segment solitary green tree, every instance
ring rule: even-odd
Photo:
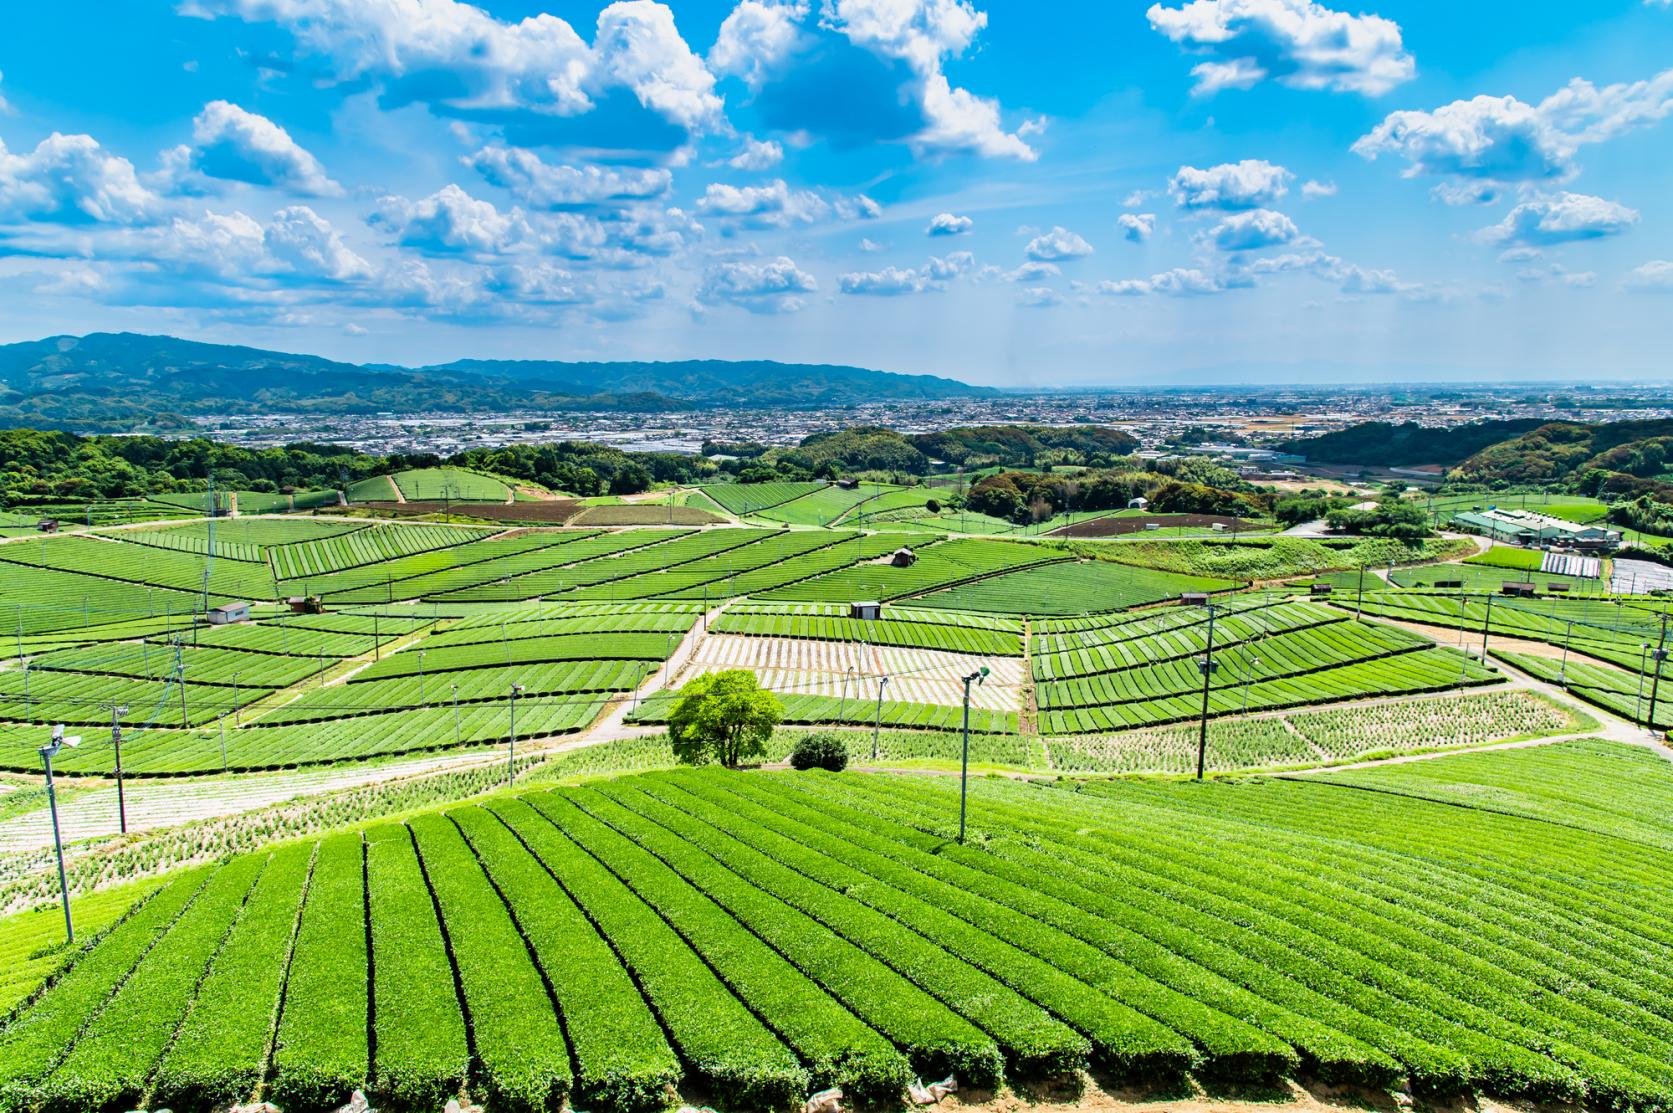
[[[669,732],[672,749],[679,762],[696,765],[712,760],[734,768],[746,758],[763,755],[766,742],[782,718],[783,707],[774,693],[760,688],[754,672],[747,670],[730,670],[702,676],[686,684],[669,718]]]

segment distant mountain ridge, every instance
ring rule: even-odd
[[[424,367],[349,363],[316,356],[131,333],[93,333],[0,345],[0,426],[121,429],[136,426],[182,426],[186,415],[248,412],[349,413],[539,409],[583,409],[651,412],[720,406],[829,407],[879,400],[940,400],[992,396],[998,391],[936,376],[899,374],[847,366],[748,361],[586,362],[463,359]]]

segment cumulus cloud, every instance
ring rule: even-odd
[[[1577,288],[1588,288],[1595,285],[1599,276],[1593,271],[1575,272],[1556,262],[1550,262],[1521,268],[1514,273],[1517,281],[1530,285],[1564,285]]]
[[[1562,192],[1556,194],[1533,197],[1514,207],[1501,222],[1482,230],[1478,235],[1483,242],[1508,245],[1541,246],[1601,238],[1622,233],[1638,221],[1639,212],[1615,202],[1589,195]]]
[[[414,200],[388,195],[379,200],[377,210],[367,222],[391,234],[397,244],[433,254],[500,255],[537,249],[537,239],[520,208],[502,214],[491,202],[472,197],[454,183],[426,198]]]
[[[1292,272],[1307,273],[1338,286],[1342,293],[1374,295],[1379,294],[1415,293],[1419,287],[1401,281],[1393,270],[1364,267],[1323,252],[1292,253],[1258,259],[1234,269],[1231,284],[1250,285],[1257,277]]]
[[[808,15],[807,3],[785,3],[742,0],[722,23],[717,39],[708,56],[709,65],[716,74],[737,76],[753,85],[758,85],[796,51],[804,36],[798,24]]]
[[[707,268],[697,294],[698,301],[706,305],[734,304],[756,314],[780,314],[797,312],[806,306],[805,296],[817,291],[817,283],[813,276],[801,271],[789,257],[781,256],[760,262],[740,261],[724,261],[713,264]]]
[[[944,257],[933,257],[922,267],[905,269],[889,266],[873,272],[849,272],[839,276],[838,287],[845,294],[875,296],[897,296],[943,290],[950,280],[973,269],[975,257],[969,252],[956,252]]]
[[[531,214],[516,206],[503,212],[487,200],[473,197],[454,183],[428,197],[413,201],[399,196],[382,197],[367,223],[391,236],[395,244],[438,257],[498,257],[542,254],[614,267],[638,266],[678,249],[702,229],[678,209],[661,210],[648,206],[598,214],[570,212]]]
[[[663,168],[648,168],[557,165],[547,163],[531,150],[491,144],[463,160],[492,184],[504,189],[530,208],[548,210],[577,209],[607,203],[648,200],[664,195],[670,187],[671,172]]]
[[[741,151],[727,161],[727,165],[735,169],[754,171],[766,170],[778,165],[783,160],[783,148],[777,141],[763,141],[748,137]]]
[[[1311,199],[1334,196],[1338,191],[1338,187],[1334,181],[1324,182],[1313,180],[1308,180],[1301,186],[1301,192],[1304,198]]]
[[[161,198],[141,183],[130,161],[107,151],[89,135],[65,135],[55,132],[24,154],[11,154],[0,141],[0,222],[30,221],[71,224],[135,225],[159,219],[164,207]]]
[[[1026,288],[1022,291],[1019,302],[1022,306],[1032,308],[1049,308],[1063,304],[1065,299],[1059,292],[1048,287],[1038,286]]]
[[[815,20],[809,4],[743,0],[725,20],[708,62],[717,74],[739,77],[748,84],[764,116],[781,131],[827,136],[841,143],[905,142],[920,154],[967,153],[987,157],[1033,160],[1037,154],[1026,138],[1042,125],[1036,120],[1007,131],[998,102],[952,85],[943,71],[944,62],[967,52],[988,19],[966,0],[823,0]],[[844,90],[839,104],[829,97],[832,87]]]
[[[1147,241],[1153,233],[1156,217],[1152,212],[1139,214],[1125,213],[1117,217],[1117,227],[1122,230],[1124,237],[1131,242],[1141,243]]]
[[[1627,287],[1635,290],[1659,292],[1673,292],[1673,261],[1661,260],[1652,260],[1633,269],[1628,275],[1626,281]]]
[[[229,289],[249,284],[276,281],[335,284],[359,282],[373,277],[374,268],[350,248],[331,224],[306,205],[281,208],[266,225],[241,212],[221,214],[211,212],[192,219],[179,217],[146,233],[143,242],[132,247],[150,263],[187,277],[212,278]]]
[[[1204,233],[1203,239],[1219,250],[1229,252],[1252,250],[1287,244],[1298,238],[1299,230],[1287,215],[1270,209],[1255,209],[1229,215]]]
[[[177,154],[180,164],[205,177],[274,188],[302,196],[339,196],[344,190],[329,178],[318,159],[294,141],[287,131],[271,120],[222,99],[208,103],[193,121],[193,144]]]
[[[564,20],[544,12],[515,22],[499,20],[480,8],[457,0],[404,0],[400,3],[366,3],[361,0],[187,0],[181,11],[202,17],[231,16],[250,22],[271,22],[287,29],[304,50],[326,59],[339,82],[377,82],[387,105],[421,103],[446,116],[550,119],[583,115],[618,90],[634,97],[643,109],[688,132],[717,130],[723,123],[713,75],[679,35],[670,8],[653,0],[617,0],[600,11],[590,45]]]
[[[929,236],[954,236],[968,233],[973,227],[974,221],[969,217],[942,211],[932,218],[925,230]]]
[[[1264,160],[1248,159],[1233,163],[1222,164],[1204,169],[1182,165],[1169,182],[1169,191],[1178,206],[1187,209],[1241,210],[1267,206],[1287,194],[1289,181],[1295,176],[1287,169]]]
[[[1147,279],[1105,280],[1096,287],[1096,292],[1107,296],[1130,297],[1157,295],[1181,297],[1223,293],[1228,287],[1215,275],[1197,268],[1174,268],[1153,275]]]
[[[1483,192],[1469,193],[1475,183],[1533,183],[1566,181],[1578,173],[1577,152],[1582,145],[1606,141],[1628,131],[1657,122],[1673,112],[1673,68],[1647,80],[1599,87],[1578,78],[1534,106],[1511,96],[1481,96],[1453,102],[1430,111],[1403,110],[1392,113],[1353,145],[1354,152],[1370,160],[1387,154],[1407,160],[1405,176],[1434,175],[1461,181],[1460,192],[1441,196],[1450,201],[1479,199]]]
[[[725,220],[730,231],[739,228],[771,229],[818,222],[833,216],[845,220],[874,219],[881,214],[881,206],[864,195],[830,201],[813,191],[791,189],[784,180],[778,179],[760,186],[734,186],[724,183],[711,183],[697,204],[698,212]]]
[[[1352,92],[1377,96],[1415,77],[1415,63],[1403,46],[1400,26],[1378,15],[1350,15],[1309,0],[1190,0],[1177,9],[1155,4],[1146,13],[1152,28],[1190,52],[1208,58],[1190,71],[1198,79],[1194,92],[1205,95],[1225,89],[1246,89],[1268,78],[1296,89]]]
[[[1049,231],[1033,238],[1023,249],[1027,258],[1039,262],[1054,262],[1083,257],[1093,253],[1093,248],[1083,237],[1060,226],[1055,226]]]

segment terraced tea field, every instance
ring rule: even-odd
[[[1673,943],[1664,918],[1672,781],[1666,761],[1635,746],[1572,742],[1333,776],[1195,785],[1163,781],[1026,784],[995,778],[970,785],[971,840],[958,845],[959,785],[951,778],[727,772],[654,773],[515,795],[277,847],[176,873],[123,912],[45,988],[0,1031],[0,1094],[22,1107],[181,1107],[261,1096],[294,1110],[335,1107],[359,1087],[380,1105],[434,1108],[462,1090],[496,1108],[640,1111],[663,1105],[670,1084],[736,1109],[782,1109],[831,1084],[857,1101],[896,1102],[911,1079],[953,1075],[966,1088],[1057,1077],[1089,1066],[1156,1081],[1185,1076],[1250,1086],[1301,1072],[1338,1084],[1650,1109],[1673,1099],[1673,1024],[1658,956]],[[1469,786],[1506,785],[1508,796],[1483,802]],[[1595,820],[1569,822],[1575,803],[1596,803]]]

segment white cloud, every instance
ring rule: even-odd
[[[1155,191],[1147,190],[1133,190],[1126,195],[1121,202],[1122,207],[1131,209],[1141,207],[1150,198],[1157,195]]]
[[[1050,231],[1034,237],[1025,247],[1025,255],[1032,260],[1042,262],[1054,262],[1087,256],[1093,253],[1093,248],[1083,237],[1060,226],[1055,226]]]
[[[368,277],[371,273],[370,265],[346,246],[339,233],[326,221],[307,206],[294,206],[280,210],[264,231],[264,242],[269,253],[294,273],[335,281],[347,281]]]
[[[929,236],[954,236],[968,233],[973,227],[974,221],[969,217],[942,211],[932,218],[925,230]]]
[[[797,48],[803,37],[798,25],[808,14],[807,3],[783,3],[742,0],[721,24],[717,39],[708,56],[709,65],[716,74],[738,76],[752,85],[759,85],[769,73],[776,70]]]
[[[1252,285],[1257,277],[1269,275],[1296,272],[1308,273],[1338,286],[1341,292],[1349,294],[1416,294],[1420,288],[1401,281],[1393,270],[1363,267],[1326,253],[1317,251],[1309,253],[1293,253],[1257,259],[1234,269],[1227,279],[1228,285]]]
[[[1620,204],[1595,196],[1563,192],[1546,196],[1537,196],[1514,207],[1500,223],[1482,230],[1478,235],[1486,243],[1537,246],[1600,238],[1622,233],[1639,220],[1638,212]]]
[[[881,206],[864,195],[830,201],[812,191],[791,189],[784,180],[778,179],[761,186],[734,186],[724,183],[711,183],[696,206],[700,212],[726,220],[732,226],[763,229],[818,222],[833,215],[842,220],[874,219],[881,214]]]
[[[1301,192],[1304,198],[1312,199],[1335,196],[1339,189],[1334,181],[1324,182],[1313,180],[1308,180],[1301,186]]]
[[[1141,243],[1147,241],[1153,233],[1156,217],[1152,212],[1139,214],[1125,213],[1117,217],[1117,227],[1121,229],[1125,238],[1130,241]]]
[[[727,161],[727,165],[735,169],[750,171],[764,171],[778,165],[783,160],[783,148],[777,141],[759,141],[751,137],[746,137],[743,149],[736,155]]]
[[[671,184],[671,172],[663,168],[649,168],[555,165],[545,162],[534,151],[495,144],[485,147],[463,160],[490,183],[504,189],[531,208],[549,210],[583,208],[605,203],[647,200],[665,195]]]
[[[1031,287],[1023,290],[1018,304],[1031,308],[1049,308],[1063,304],[1064,298],[1060,293],[1048,287]]]
[[[707,269],[697,294],[698,301],[706,305],[734,304],[755,313],[778,314],[797,312],[806,306],[805,296],[817,291],[817,282],[812,276],[800,270],[790,258],[781,256],[761,262],[726,261],[714,264]]]
[[[318,159],[295,142],[288,132],[271,120],[222,99],[208,103],[193,121],[193,142],[188,154],[190,168],[208,177],[274,188],[305,196],[338,196],[343,192],[340,186],[329,178]]]
[[[931,257],[923,267],[904,269],[888,266],[874,272],[849,272],[839,276],[838,287],[844,294],[878,296],[897,296],[943,290],[950,280],[973,269],[975,264],[974,256],[969,252],[954,252],[945,257]]]
[[[1039,129],[1038,121],[1010,133],[1003,129],[998,102],[952,86],[941,69],[945,58],[962,56],[987,23],[987,16],[965,0],[824,0],[819,26],[844,35],[850,42],[877,55],[903,63],[915,77],[914,90],[925,124],[910,140],[915,149],[929,153],[962,152],[1032,161],[1038,156],[1023,136]]]
[[[1309,0],[1189,0],[1177,9],[1155,4],[1146,13],[1152,28],[1187,50],[1210,58],[1192,69],[1198,94],[1211,94],[1225,88],[1245,89],[1269,78],[1292,88],[1379,95],[1415,77],[1415,63],[1403,46],[1400,26],[1378,15],[1350,15]]]
[[[1178,296],[1190,296],[1222,293],[1228,288],[1215,276],[1197,268],[1175,268],[1153,275],[1149,279],[1107,280],[1096,286],[1097,292],[1108,296],[1130,297],[1151,295]]]
[[[1287,215],[1270,209],[1255,209],[1229,215],[1204,233],[1204,239],[1219,250],[1229,252],[1259,249],[1291,243],[1299,236],[1299,230]]]
[[[1385,154],[1401,156],[1409,163],[1404,176],[1430,175],[1498,183],[1532,183],[1567,180],[1579,172],[1575,157],[1580,146],[1604,141],[1673,115],[1673,68],[1648,80],[1599,87],[1578,78],[1534,106],[1510,96],[1479,96],[1427,111],[1395,111],[1353,145],[1353,151],[1370,160]]]
[[[450,184],[429,197],[414,201],[394,195],[380,198],[377,210],[367,222],[392,234],[398,244],[434,254],[500,255],[537,249],[539,243],[520,208],[503,214],[490,202],[472,197],[455,184]]]
[[[288,29],[305,50],[328,58],[338,81],[369,79],[383,83],[389,102],[427,104],[446,115],[496,110],[544,116],[572,116],[591,111],[597,98],[622,88],[632,93],[643,107],[688,130],[708,130],[720,126],[721,99],[713,93],[714,77],[678,34],[670,8],[650,0],[617,0],[599,13],[593,45],[587,44],[565,20],[543,12],[516,22],[500,21],[474,5],[452,0],[186,0],[182,12],[207,17],[230,15],[252,22],[273,22]]]
[[[1571,271],[1560,263],[1550,262],[1522,268],[1515,272],[1515,276],[1518,281],[1531,285],[1564,285],[1577,288],[1588,288],[1596,285],[1598,275],[1593,271],[1577,272]]]
[[[266,226],[240,211],[228,214],[206,213],[195,219],[178,218],[145,234],[146,240],[130,249],[133,253],[187,277],[212,278],[229,289],[273,279],[289,282],[338,284],[365,281],[374,275],[374,267],[347,246],[338,232],[307,205],[281,208]]]
[[[161,218],[163,200],[141,183],[130,161],[105,151],[90,135],[63,135],[55,131],[27,154],[12,155],[0,142],[0,221],[34,221],[70,224],[135,225]]]
[[[1673,292],[1673,261],[1661,260],[1652,260],[1633,269],[1627,277],[1626,284],[1630,289],[1659,292]]]
[[[3,95],[0,95],[0,114],[6,113],[10,111],[11,107],[9,103]],[[3,81],[4,77],[3,72],[0,72],[0,81]]]
[[[871,254],[884,251],[884,245],[863,236],[857,246],[860,251],[866,253]]]
[[[1169,191],[1179,206],[1188,209],[1211,209],[1234,210],[1264,207],[1284,196],[1294,175],[1287,169],[1264,160],[1248,159],[1235,163],[1222,164],[1204,169],[1182,165],[1169,182]]]

